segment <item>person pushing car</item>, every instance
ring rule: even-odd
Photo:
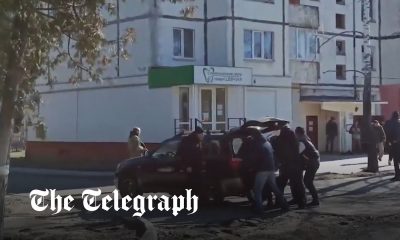
[[[244,160],[249,162],[248,166],[254,169],[255,176],[253,188],[255,206],[257,212],[261,212],[264,210],[263,203],[263,194],[264,186],[267,185],[270,190],[275,194],[277,201],[281,208],[285,211],[289,209],[288,205],[282,193],[276,183],[275,168],[275,163],[272,146],[261,134],[257,129],[251,129],[251,144],[248,145],[249,148],[247,152],[249,153]]]
[[[203,146],[202,142],[204,138],[204,130],[200,127],[196,127],[194,131],[190,134],[182,139],[182,140],[178,147],[176,155],[181,163],[181,168],[188,173],[190,185],[193,187],[194,192],[197,192],[197,194],[200,194],[203,181],[202,173],[203,151]]]

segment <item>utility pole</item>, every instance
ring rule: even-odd
[[[368,155],[368,166],[366,171],[371,172],[378,172],[379,170],[377,157],[376,144],[374,141],[373,136],[371,123],[372,119],[371,114],[371,93],[372,65],[371,67],[372,48],[370,38],[370,24],[372,20],[370,15],[371,7],[371,0],[361,0],[362,7],[363,11],[363,54],[362,56],[364,65],[362,70],[364,73],[363,105],[363,125],[362,129],[363,133],[363,142],[365,143]]]

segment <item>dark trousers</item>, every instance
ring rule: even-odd
[[[281,167],[278,178],[278,182],[277,183],[282,193],[284,193],[284,190],[288,183],[289,180],[290,182],[290,186],[292,194],[294,200],[298,205],[300,207],[304,207],[306,203],[305,190],[304,184],[303,181],[303,170],[299,167],[293,167],[289,168]]]
[[[392,153],[393,157],[394,166],[395,172],[395,176],[396,178],[400,178],[400,165],[399,167],[400,161],[400,143],[394,143],[391,148]]]
[[[355,153],[361,153],[362,151],[361,144],[361,140],[359,139],[352,139],[352,152]]]
[[[314,185],[314,179],[318,169],[320,165],[319,162],[315,162],[317,163],[310,163],[306,168],[304,178],[304,183],[306,187],[310,193],[312,197],[313,201],[319,202],[317,201],[319,200],[317,191]]]
[[[392,151],[393,147],[391,145],[390,147],[388,143],[387,146],[387,150],[389,161],[392,161],[393,159],[393,149]]]
[[[331,153],[333,152],[334,144],[335,136],[327,136],[326,145],[326,152],[330,152]]]

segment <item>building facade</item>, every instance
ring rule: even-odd
[[[383,38],[381,47],[382,51],[382,79],[381,94],[382,100],[389,102],[382,107],[382,114],[386,120],[390,118],[394,110],[400,111],[400,72],[398,67],[400,52],[399,44],[400,26],[400,17],[398,13],[400,12],[400,2],[393,0],[386,1],[381,1],[381,9],[385,14],[381,14],[382,22],[383,22],[380,35]]]
[[[51,89],[46,84],[47,79],[38,80],[37,87],[42,96],[40,113],[47,125],[47,136],[45,140],[38,139],[32,128],[28,134],[27,158],[117,160],[126,157],[126,143],[129,132],[135,125],[143,129],[143,140],[150,145],[159,143],[183,129],[191,130],[197,123],[210,130],[226,130],[240,124],[242,120],[271,116],[290,120],[292,126],[303,126],[322,150],[325,143],[325,124],[331,116],[336,117],[340,131],[336,146],[337,151],[347,151],[351,145],[350,137],[346,129],[356,115],[362,115],[362,97],[363,77],[354,72],[362,70],[362,38],[360,34],[363,30],[360,1],[272,0],[196,0],[190,3],[174,4],[158,0],[145,1],[143,0],[119,1],[116,16],[111,16],[104,32],[110,42],[117,41],[126,28],[134,28],[137,35],[136,42],[127,49],[132,55],[128,60],[116,59],[104,75],[102,84],[90,82],[83,72],[79,86],[72,86],[68,81],[69,71],[66,64],[56,68],[57,81]],[[371,15],[377,20],[370,24],[373,49],[373,100],[380,101],[379,86],[382,82],[382,42],[381,1],[373,0]],[[180,11],[189,4],[196,7],[193,16],[185,18]],[[374,108],[374,115],[380,115],[380,107],[377,103]]]

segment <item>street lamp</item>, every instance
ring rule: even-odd
[[[359,34],[360,37],[364,37],[364,33],[359,31],[351,31],[347,30],[349,31],[344,31],[337,33],[334,34],[330,37],[320,44],[319,43],[317,52],[314,57],[313,61],[316,59],[317,53],[320,53],[321,48],[326,44],[338,36],[340,36],[347,33],[351,33],[354,34],[353,38],[354,36],[355,38],[355,33]],[[356,84],[357,86],[356,78],[357,77],[353,76],[354,90],[354,100],[358,99],[357,98],[357,93]],[[363,74],[361,71],[354,70],[354,72],[359,72]],[[328,70],[329,71],[324,72],[324,73],[328,72],[332,72]],[[355,53],[353,57],[355,59]],[[354,67],[355,65],[355,60],[354,61]],[[350,69],[349,71],[351,71]]]
[[[359,31],[342,31],[342,32],[334,34],[326,40],[319,45],[318,48],[318,52],[319,52],[322,46],[323,46],[333,39],[338,36],[340,36],[347,33],[355,33],[360,34],[360,37],[364,37],[364,33]]]

